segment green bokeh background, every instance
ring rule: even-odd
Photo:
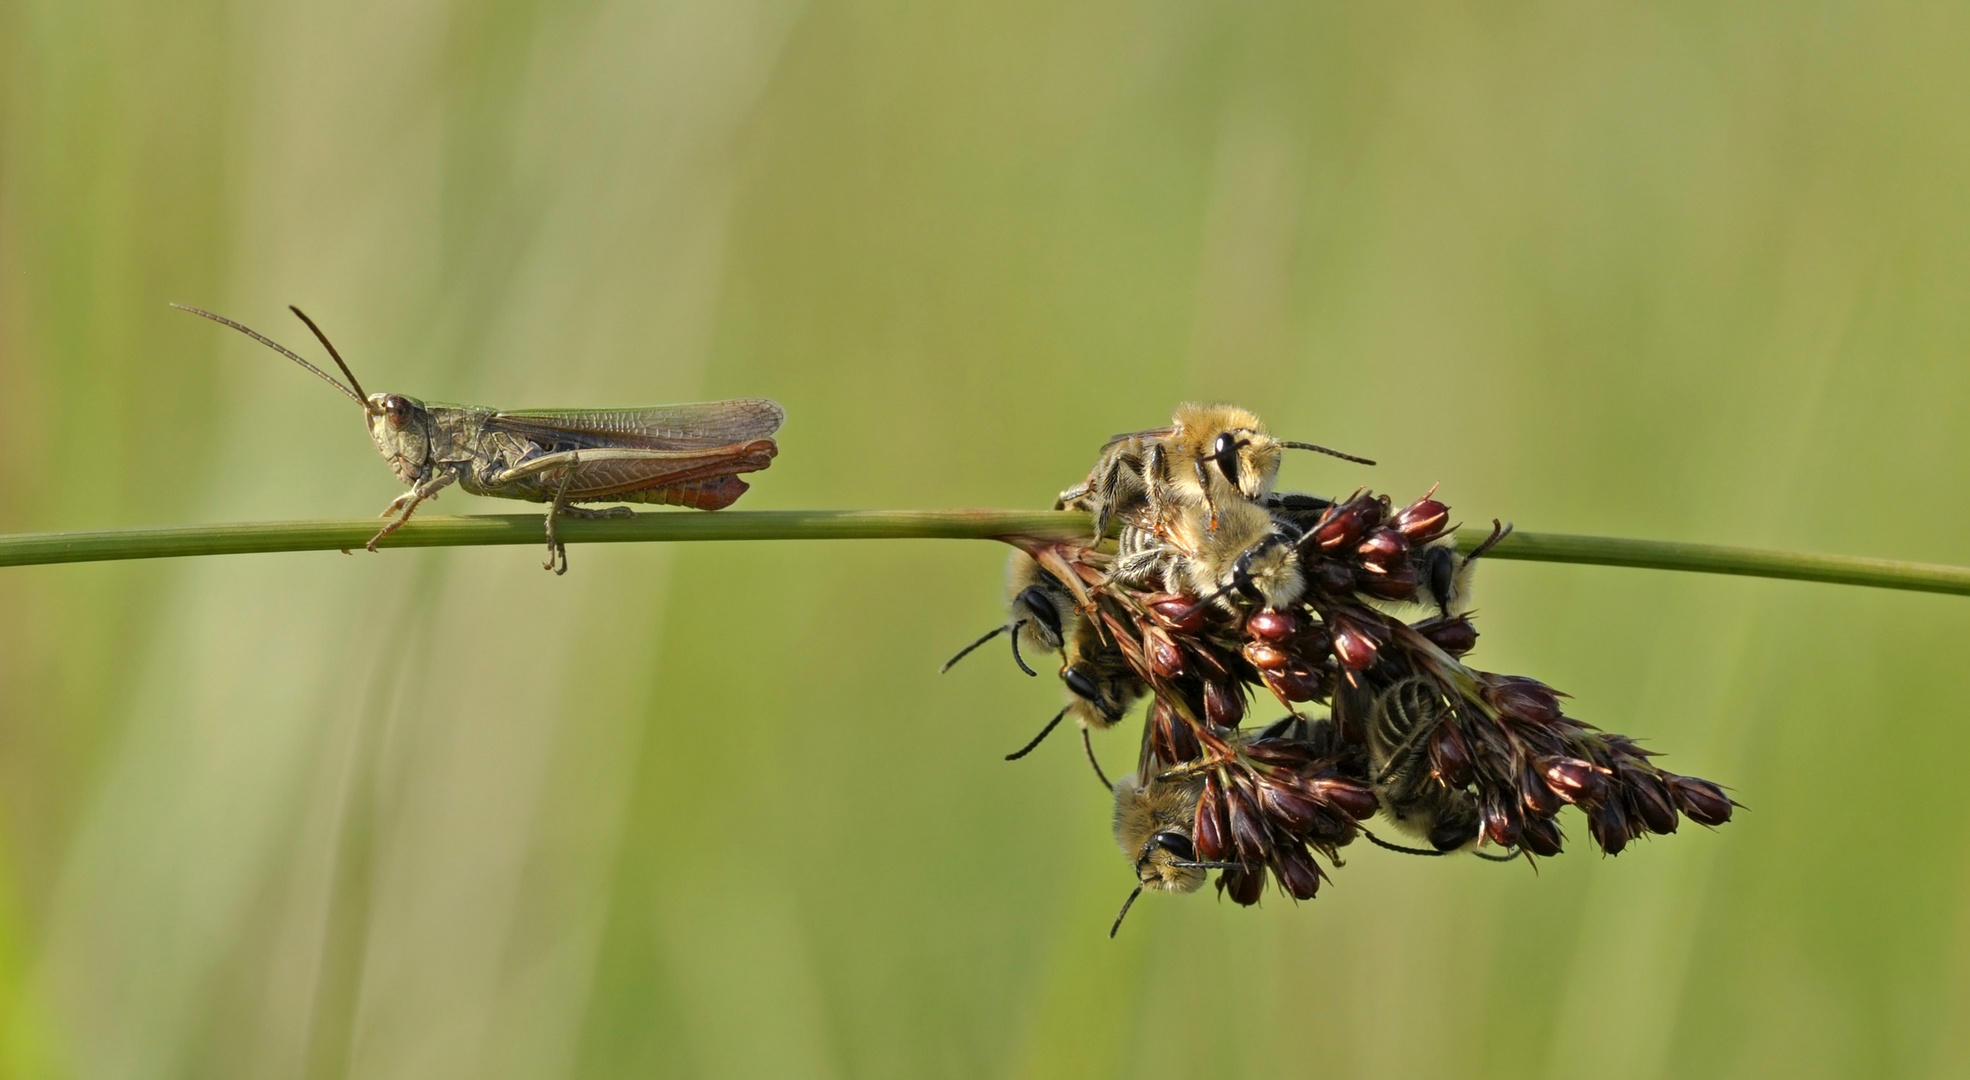
[[[1157,424],[1181,398],[1236,399],[1284,433],[1380,458],[1376,471],[1295,456],[1287,487],[1442,492],[1467,521],[1969,563],[1970,11],[1959,3],[972,4],[403,0],[353,4],[0,2],[0,529],[364,516],[398,491],[347,402],[246,340],[164,306],[207,305],[303,345],[286,302],[316,314],[371,388],[501,406],[628,404],[765,393],[792,416],[748,507],[1044,507],[1111,432]],[[990,653],[939,678],[938,662],[1000,616],[998,548],[929,541],[578,547],[558,580],[529,548],[250,557],[0,571],[0,1074],[37,1077],[1970,1076],[1970,848],[1963,599],[1625,570],[1497,563],[1480,582],[1481,667],[1538,676],[1573,694],[1576,714],[1666,751],[1665,766],[1727,781],[1749,809],[1731,826],[1525,868],[1356,851],[1317,901],[1240,910],[1205,895],[1145,899],[1118,941],[1104,933],[1131,880],[1071,737],[1005,764],[1061,696]],[[440,512],[507,509],[448,492]]]

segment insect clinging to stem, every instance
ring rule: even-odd
[[[547,569],[566,573],[566,549],[555,530],[556,517],[631,516],[625,505],[599,510],[572,505],[583,502],[656,503],[716,511],[732,504],[750,487],[738,475],[767,469],[778,450],[772,436],[786,419],[783,409],[770,399],[754,398],[624,409],[500,410],[423,401],[399,394],[364,394],[352,371],[316,324],[297,307],[289,306],[322,344],[348,381],[347,385],[284,346],[236,321],[192,306],[171,305],[238,330],[328,382],[363,407],[371,439],[407,490],[392,501],[381,516],[391,519],[366,544],[368,551],[404,525],[420,504],[453,483],[471,494],[546,503]]]

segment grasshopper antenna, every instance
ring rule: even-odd
[[[1282,441],[1279,445],[1286,448],[1306,450],[1312,451],[1355,463],[1371,466],[1377,465],[1375,461],[1362,457],[1338,451],[1311,443],[1287,441]]]
[[[306,325],[330,354],[349,382],[359,400],[363,400],[367,411],[367,398],[358,381],[332,344],[311,318],[295,305],[289,305],[289,309]]]
[[[371,411],[368,402],[358,391],[353,391],[316,366],[287,348],[242,324],[230,319],[205,310],[187,305],[172,303],[172,307],[192,313],[232,328],[250,337],[300,365],[357,402],[367,412]],[[350,383],[356,382],[351,374]],[[343,372],[347,373],[348,369],[343,365]],[[342,364],[338,356],[337,363]]]

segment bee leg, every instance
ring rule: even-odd
[[[545,528],[548,556],[542,568],[560,575],[565,574],[568,567],[565,546],[558,538],[555,526],[556,516],[574,509],[566,504],[565,497],[579,463],[579,450],[571,453],[570,460],[564,468],[560,484],[546,513]]]
[[[377,551],[378,543],[402,527],[409,519],[421,502],[435,497],[440,490],[456,480],[456,473],[443,472],[419,483],[393,499],[381,516],[386,517],[398,515],[367,542],[366,549],[371,552]]]

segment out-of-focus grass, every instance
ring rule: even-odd
[[[1380,458],[1373,474],[1310,458],[1288,464],[1291,486],[1443,492],[1470,521],[1965,562],[1970,130],[1959,6],[1267,5],[542,4],[15,4],[0,7],[1,529],[352,515],[380,508],[396,489],[344,401],[260,349],[163,306],[197,302],[300,342],[281,305],[307,306],[371,387],[497,405],[608,404],[769,393],[793,417],[749,507],[1045,505],[1109,433],[1154,424],[1182,397],[1236,398],[1286,432]],[[1317,902],[1237,911],[1206,896],[1146,899],[1116,942],[1103,935],[1129,877],[1071,739],[1014,766],[999,760],[1055,708],[1060,689],[983,655],[939,679],[936,664],[998,617],[996,548],[927,543],[576,549],[567,579],[508,549],[16,569],[0,575],[0,1022],[14,1073],[75,1076],[1010,1075],[1945,1075],[1962,1071],[1970,985],[1970,862],[1962,827],[1965,609],[1951,598],[1614,570],[1497,564],[1482,583],[1482,664],[1568,689],[1581,716],[1665,749],[1668,767],[1726,780],[1750,809],[1730,827],[1525,869],[1355,853]]]

